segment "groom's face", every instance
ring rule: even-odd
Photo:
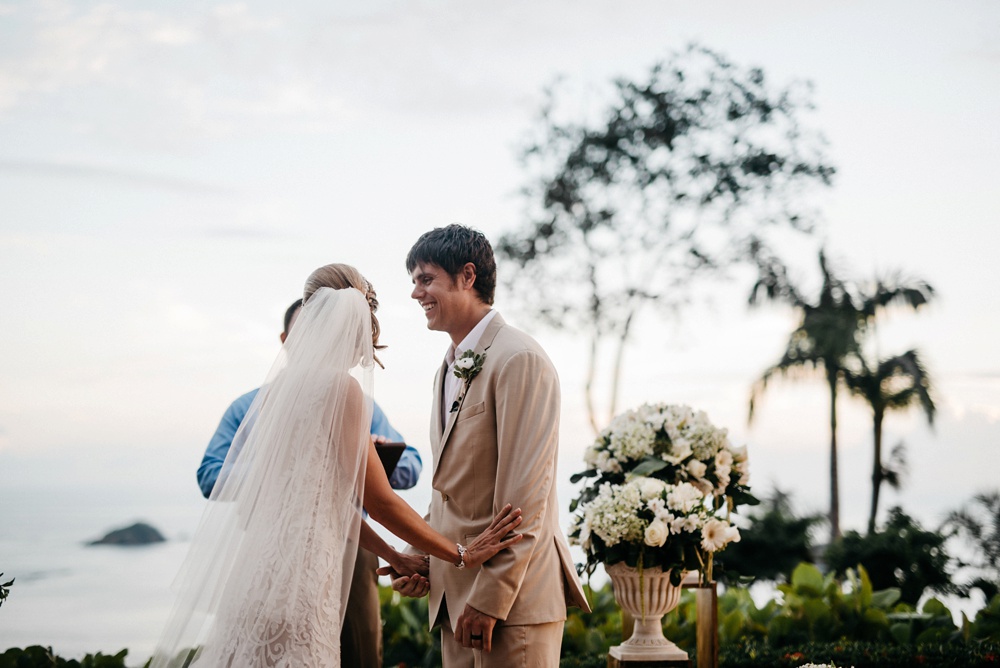
[[[473,298],[470,290],[461,290],[455,278],[439,266],[432,264],[418,264],[411,273],[414,288],[410,296],[423,307],[429,329],[451,333],[463,324],[469,307],[468,301]]]

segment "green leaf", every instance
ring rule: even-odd
[[[911,637],[911,625],[907,623],[897,623],[891,625],[889,630],[894,640],[901,645],[909,644]]]
[[[794,570],[792,576],[792,585],[795,591],[799,593],[807,593],[816,596],[822,595],[824,582],[822,574],[814,565],[806,563],[801,563]]]
[[[899,600],[901,594],[899,588],[889,588],[887,589],[873,592],[871,599],[871,605],[880,609],[888,610]]]
[[[648,476],[667,467],[667,463],[665,461],[651,457],[646,457],[644,460],[633,468],[630,473],[629,478],[641,476]]]

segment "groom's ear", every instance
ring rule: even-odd
[[[467,262],[461,269],[459,273],[459,277],[463,288],[468,289],[472,289],[475,283],[477,276],[475,264],[471,262]]]

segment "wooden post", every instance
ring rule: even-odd
[[[696,597],[696,630],[697,668],[718,668],[718,656],[719,652],[717,610],[717,583],[713,581],[705,585],[700,585],[697,571],[691,571],[686,574],[681,586],[686,589],[694,589]]]
[[[717,598],[717,586],[714,581],[705,586],[696,588],[696,625],[697,647],[697,668],[717,668],[719,656]]]

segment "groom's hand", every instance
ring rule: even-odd
[[[492,646],[492,633],[497,619],[479,611],[466,604],[464,611],[455,624],[455,638],[463,647],[483,650],[490,653]]]
[[[430,587],[429,579],[419,575],[415,574],[411,576],[404,576],[394,579],[392,583],[392,589],[398,592],[403,596],[414,598],[422,598],[428,594]]]
[[[415,598],[420,598],[428,594],[430,586],[428,577],[418,573],[414,573],[410,575],[402,575],[395,570],[392,566],[382,566],[375,571],[379,575],[388,575],[392,579],[391,588],[403,596]]]

